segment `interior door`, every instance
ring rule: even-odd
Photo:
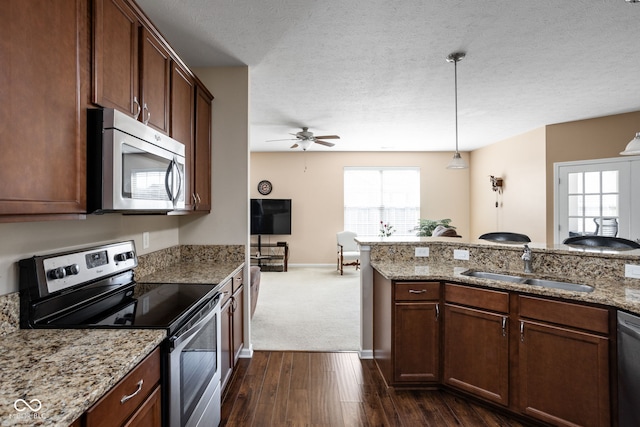
[[[583,235],[611,235],[634,240],[640,237],[640,219],[633,217],[633,207],[637,206],[635,212],[640,212],[640,197],[632,193],[632,169],[635,177],[640,177],[640,158],[605,159],[591,161],[559,163],[555,165],[556,182],[555,195],[555,242],[560,243],[570,236]]]

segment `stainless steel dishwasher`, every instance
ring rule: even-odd
[[[640,317],[629,314],[618,310],[617,319],[618,351],[618,394],[619,426],[624,427],[631,426],[635,427],[640,426]]]

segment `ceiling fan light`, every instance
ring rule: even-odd
[[[637,132],[635,138],[634,138],[628,143],[624,151],[619,154],[623,155],[640,155],[640,132]]]
[[[299,145],[302,147],[303,151],[306,151],[309,147],[311,144],[311,140],[306,139],[308,140],[303,140],[299,142]]]
[[[461,156],[459,152],[455,152],[453,157],[451,161],[449,163],[446,168],[449,169],[465,169],[469,167]]]

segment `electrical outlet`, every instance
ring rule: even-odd
[[[415,257],[428,257],[429,255],[429,247],[416,247],[415,250]]]
[[[143,238],[142,236],[143,244],[143,249],[145,249],[149,248],[150,244],[149,239],[149,232],[143,232]]]
[[[469,260],[469,251],[467,250],[455,250],[453,251],[454,259],[459,260]]]
[[[630,278],[640,278],[640,265],[625,264],[625,277]]]

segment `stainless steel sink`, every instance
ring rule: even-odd
[[[542,279],[531,278],[524,280],[523,284],[559,289],[576,292],[592,292],[594,289],[594,287],[588,285],[565,282],[550,280]]]
[[[523,278],[518,276],[504,274],[487,272],[471,270],[466,271],[461,273],[462,275],[479,278],[493,280],[504,281],[517,283],[523,281]]]
[[[461,273],[461,275],[478,278],[492,280],[523,284],[527,285],[544,287],[564,290],[574,292],[594,292],[594,287],[588,285],[566,282],[551,280],[536,278],[524,278],[519,276],[506,274],[472,270],[468,270]]]

